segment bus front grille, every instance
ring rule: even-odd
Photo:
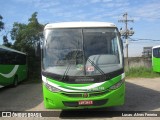
[[[63,95],[69,97],[80,97],[80,98],[84,97],[84,95],[85,93],[60,93]],[[101,96],[107,93],[108,93],[108,91],[105,91],[101,92],[93,92],[95,93],[89,92],[87,93],[88,95],[88,97],[92,97]]]

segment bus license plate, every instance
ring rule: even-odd
[[[93,103],[93,101],[91,100],[82,100],[81,102],[80,100],[78,104],[81,105],[92,105]]]

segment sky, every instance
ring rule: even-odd
[[[129,57],[136,57],[142,55],[143,47],[147,47],[151,46],[160,45],[160,0],[0,0],[0,15],[4,18],[2,20],[5,24],[5,30],[0,32],[0,44],[4,44],[3,43],[2,37],[12,29],[14,22],[24,23],[28,23],[28,20],[34,12],[38,12],[38,18],[39,22],[43,24],[50,23],[58,22],[75,21],[94,21],[111,22],[116,24],[119,29],[122,28],[124,29],[125,24],[117,21],[123,18],[124,13],[128,12],[128,19],[132,19],[135,21],[132,23],[128,23],[128,28],[133,28],[135,34],[129,37],[133,40],[129,40]],[[8,34],[8,39],[9,37],[10,42],[14,42],[10,39],[10,34]],[[146,40],[140,40],[144,38]],[[132,41],[136,39],[138,41]],[[125,48],[124,51],[125,54]]]

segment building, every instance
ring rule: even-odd
[[[152,56],[152,47],[143,47],[142,57],[149,58],[153,57]]]

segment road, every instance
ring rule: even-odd
[[[91,118],[101,118],[105,119],[107,117],[107,111],[156,111],[160,111],[160,78],[148,79],[150,78],[138,78],[136,79],[127,79],[126,82],[126,101],[124,106],[114,107],[104,109],[96,110],[89,110],[89,114],[86,115],[86,112],[82,111],[81,110],[78,117]],[[0,111],[52,111],[50,110],[46,110],[43,105],[42,84],[40,83],[23,83],[18,86],[14,88],[0,88]],[[63,118],[67,117],[65,115],[70,116],[74,118],[77,118],[77,111],[58,111],[59,115],[54,118]],[[96,111],[102,111],[106,114],[100,114]]]

